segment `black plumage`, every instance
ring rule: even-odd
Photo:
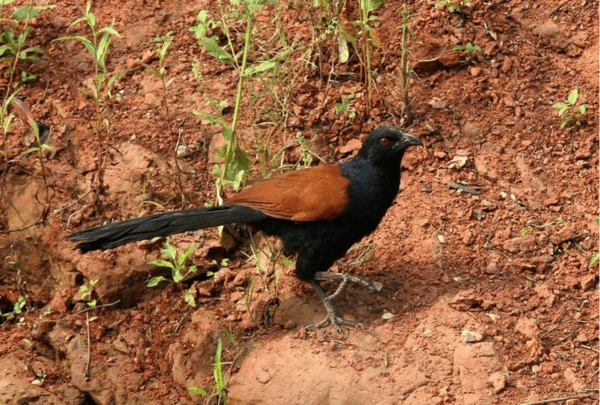
[[[300,279],[311,282],[327,308],[328,316],[321,322],[311,326],[320,326],[329,321],[340,332],[340,324],[352,324],[336,315],[330,301],[339,294],[343,286],[349,281],[356,281],[377,291],[382,287],[377,283],[370,283],[354,277],[327,272],[330,266],[347,252],[353,244],[374,231],[398,194],[400,183],[400,164],[405,151],[408,147],[421,144],[420,140],[397,127],[387,126],[372,131],[359,152],[351,161],[337,165],[325,165],[281,175],[248,188],[232,198],[226,205],[216,208],[169,212],[125,221],[90,229],[69,235],[67,239],[79,242],[78,248],[85,252],[93,250],[113,248],[126,243],[210,227],[240,222],[249,223],[266,234],[280,237],[288,249],[297,252],[296,274]],[[316,281],[335,277],[343,280],[334,295],[327,297]]]

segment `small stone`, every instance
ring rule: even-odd
[[[511,69],[512,65],[512,59],[508,57],[506,57],[502,65],[501,70],[502,73],[506,73]]]
[[[587,275],[580,279],[580,284],[583,291],[586,291],[590,289],[594,286],[596,278],[596,275],[592,274],[588,275]]]
[[[506,192],[502,191],[499,195],[500,199],[505,200],[508,196]]]
[[[446,242],[446,241],[443,235],[441,235],[441,234],[437,236],[438,239],[441,244],[445,244]]]
[[[494,275],[499,273],[498,265],[498,261],[496,260],[492,260],[488,265],[485,270],[486,275],[487,274]]]
[[[470,69],[470,73],[472,77],[477,77],[479,76],[481,72],[481,68],[477,67],[473,67]]]
[[[481,342],[483,339],[483,335],[480,333],[464,329],[461,333],[461,340],[466,343],[474,343]]]
[[[539,372],[541,370],[541,366],[537,365],[533,365],[531,368],[532,372],[535,373]]]
[[[499,371],[494,373],[489,377],[489,381],[492,385],[494,388],[493,390],[494,394],[497,394],[504,390],[506,386],[507,380],[506,374]]]
[[[455,156],[450,162],[450,163],[448,167],[450,169],[459,169],[463,168],[466,164],[468,160],[468,156]]]
[[[432,108],[435,109],[441,110],[446,108],[448,103],[446,100],[443,100],[436,97],[434,97],[429,103]]]
[[[532,340],[536,338],[539,334],[539,329],[535,323],[531,318],[521,317],[517,322],[515,329],[520,336],[526,340]]]
[[[434,157],[441,159],[443,159],[448,155],[444,152],[439,150],[434,150],[434,154],[433,152]]]
[[[263,384],[264,384],[268,383],[271,379],[271,377],[269,373],[265,372],[259,372],[256,377],[259,382]]]
[[[385,311],[383,315],[382,314],[382,319],[387,320],[391,319],[394,315],[392,313]]]

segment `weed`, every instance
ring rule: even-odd
[[[5,70],[4,75],[10,77],[6,98],[12,87],[14,75],[17,70],[17,65],[19,61],[37,61],[45,52],[39,47],[26,47],[27,38],[32,29],[29,25],[29,19],[40,16],[40,11],[48,9],[56,9],[55,5],[41,6],[35,6],[27,5],[15,9],[12,14],[12,19],[2,19],[3,22],[8,22],[9,26],[3,29],[0,33],[0,62],[9,62],[9,67]],[[22,69],[19,76],[22,83],[33,80],[37,77]],[[14,0],[0,0],[0,13],[4,6],[12,4]]]
[[[80,296],[83,301],[87,301],[87,305],[90,307],[95,307],[97,304],[97,300],[92,298],[92,294],[94,290],[94,286],[100,281],[98,279],[94,279],[88,281],[79,287],[79,290],[81,294]]]
[[[592,256],[590,259],[589,263],[589,267],[592,267],[597,264],[600,259],[600,250],[597,250]],[[595,219],[597,225],[600,225],[600,219]]]
[[[211,397],[216,394],[218,404],[224,403],[223,404],[227,403],[227,391],[222,364],[222,353],[223,347],[222,340],[219,336],[217,340],[217,345],[215,354],[215,358],[213,366],[213,374],[215,382],[215,388],[212,395],[207,392],[206,390],[199,387],[188,387],[188,392],[206,397]],[[233,335],[229,333],[228,335],[231,340]],[[232,342],[234,342],[235,338],[233,338]]]
[[[313,160],[313,156],[310,148],[311,144],[310,140],[308,140],[302,136],[301,132],[296,133],[296,138],[300,148],[300,160],[302,168],[309,168],[312,164]]]
[[[342,96],[342,99],[341,103],[336,103],[333,108],[334,114],[343,114],[351,119],[355,118],[356,112],[352,106],[351,107],[350,101],[354,99],[355,95],[356,88],[353,88],[350,94]]]
[[[410,104],[411,102],[409,93],[410,77],[412,75],[413,71],[412,67],[409,67],[408,61],[408,57],[412,49],[412,44],[413,34],[408,24],[409,21],[412,17],[407,4],[405,4],[402,15],[402,53],[400,66],[402,90],[402,99],[404,103],[404,112],[408,120],[410,120]]]
[[[376,47],[380,47],[380,42],[376,32],[369,24],[377,19],[377,16],[369,15],[383,4],[383,0],[359,0],[360,10],[360,19],[358,22],[363,41],[363,53],[364,59],[363,63],[365,71],[365,81],[367,89],[366,108],[367,117],[368,116],[372,107],[373,87],[371,64],[371,44]]]
[[[191,246],[187,248],[180,254],[178,254],[176,247],[172,246],[169,240],[167,239],[161,252],[163,258],[161,258],[148,262],[147,264],[171,269],[171,273],[172,279],[176,284],[180,284],[186,276],[193,274],[197,271],[197,267],[194,265],[188,267],[185,265],[185,261],[195,249],[195,247]],[[184,291],[184,299],[190,306],[195,307],[195,300],[192,292],[192,288]],[[154,287],[162,281],[168,280],[162,276],[154,276],[147,283],[147,287]]]
[[[217,195],[224,186],[232,186],[236,191],[247,177],[249,172],[250,161],[247,153],[239,147],[237,137],[237,125],[240,115],[244,81],[248,76],[272,69],[277,65],[273,59],[261,62],[253,66],[248,66],[248,54],[250,49],[254,24],[254,15],[267,2],[275,3],[273,0],[231,0],[231,5],[236,8],[237,12],[232,14],[235,18],[245,21],[246,25],[242,55],[241,65],[238,64],[238,55],[234,50],[227,25],[224,18],[221,26],[228,39],[227,50],[220,48],[216,35],[210,35],[218,23],[209,20],[207,10],[201,10],[197,16],[197,24],[190,29],[195,35],[200,45],[219,62],[236,65],[238,72],[238,83],[232,119],[230,123],[226,123],[221,117],[195,111],[194,113],[208,119],[212,123],[222,126],[222,134],[227,143],[219,150],[218,159],[223,159],[223,166],[215,166]],[[195,70],[196,77],[199,77],[199,69]]]
[[[434,8],[437,9],[444,7],[451,13],[460,13],[463,7],[470,3],[470,0],[440,0],[434,4]]]
[[[520,234],[522,238],[523,237],[527,235],[529,233],[533,231],[533,227],[531,225],[520,230]]]
[[[585,122],[585,115],[588,105],[584,104],[577,105],[579,97],[579,93],[577,88],[574,88],[568,95],[566,102],[557,102],[553,104],[553,108],[557,109],[559,117],[565,115],[560,124],[560,127],[564,129],[566,127],[570,130],[576,129],[582,126]]]
[[[474,52],[479,52],[481,51],[481,47],[477,45],[473,45],[470,41],[465,45],[459,44],[455,45],[452,49],[455,51],[462,52],[466,52],[467,54],[466,58],[464,62],[468,63],[472,60]]]
[[[26,303],[25,297],[23,295],[19,295],[16,302],[13,305],[13,311],[1,315],[6,318],[13,318],[20,314],[21,314],[25,307]],[[24,324],[25,320],[24,317],[21,317],[18,322],[19,326],[20,325]]]
[[[177,181],[181,197],[182,207],[185,205],[185,199],[180,166],[178,160],[178,138],[177,134],[173,129],[171,116],[167,99],[167,91],[169,87],[173,82],[175,78],[166,79],[166,73],[165,62],[168,50],[173,40],[173,32],[169,32],[160,38],[161,44],[157,51],[157,54],[159,58],[159,67],[158,69],[146,64],[142,65],[147,69],[156,77],[161,80],[162,88],[162,101],[165,111],[167,124],[169,132],[171,135],[171,148],[173,155],[174,163],[177,173]]]
[[[72,40],[80,42],[94,58],[94,77],[84,82],[84,88],[80,90],[86,95],[94,99],[96,106],[96,122],[95,131],[98,142],[100,159],[98,165],[95,188],[101,194],[104,190],[104,173],[111,147],[111,118],[106,108],[106,102],[112,98],[112,88],[114,84],[127,70],[120,71],[115,73],[107,73],[106,60],[111,43],[115,37],[120,38],[120,34],[113,28],[114,21],[99,29],[96,28],[96,17],[91,11],[92,2],[87,2],[83,17],[78,18],[69,25],[69,30],[85,21],[92,32],[91,39],[80,35],[60,37],[59,41]]]

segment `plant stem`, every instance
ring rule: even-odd
[[[370,43],[369,34],[367,29],[368,19],[368,10],[366,2],[368,0],[359,0],[360,12],[360,21],[363,40],[363,51],[365,58],[364,64],[365,74],[365,80],[367,88],[366,109],[366,115],[369,116],[371,112],[373,91],[372,84],[371,59],[370,50]]]
[[[243,87],[244,75],[247,64],[248,50],[249,52],[251,37],[251,33],[253,26],[253,22],[252,17],[248,9],[246,9],[247,14],[246,18],[247,24],[245,35],[245,40],[242,61],[242,65],[239,71],[238,85],[234,110],[231,126],[231,139],[227,144],[226,152],[223,169],[221,172],[221,183],[223,184],[227,171],[227,167],[230,161],[233,148],[236,144],[236,128],[241,106]]]

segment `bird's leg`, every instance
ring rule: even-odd
[[[351,281],[364,286],[372,290],[377,292],[381,292],[383,288],[383,284],[377,282],[373,282],[357,277],[346,274],[341,273],[321,272],[317,272],[314,277],[315,280],[321,280],[323,281],[329,279],[342,279],[342,282],[334,294],[329,297],[333,298],[340,293],[342,288],[346,285],[347,281]]]
[[[358,325],[362,326],[361,322],[347,320],[337,315],[334,307],[333,306],[332,300],[338,296],[349,281],[352,281],[367,287],[378,292],[382,290],[383,286],[381,283],[368,281],[360,278],[339,273],[317,272],[311,284],[321,299],[327,311],[327,315],[322,321],[312,324],[306,326],[305,329],[313,329],[320,328],[329,321],[340,335],[343,331],[341,325]],[[318,283],[316,280],[336,279],[340,279],[341,277],[342,281],[334,293],[328,296]]]

